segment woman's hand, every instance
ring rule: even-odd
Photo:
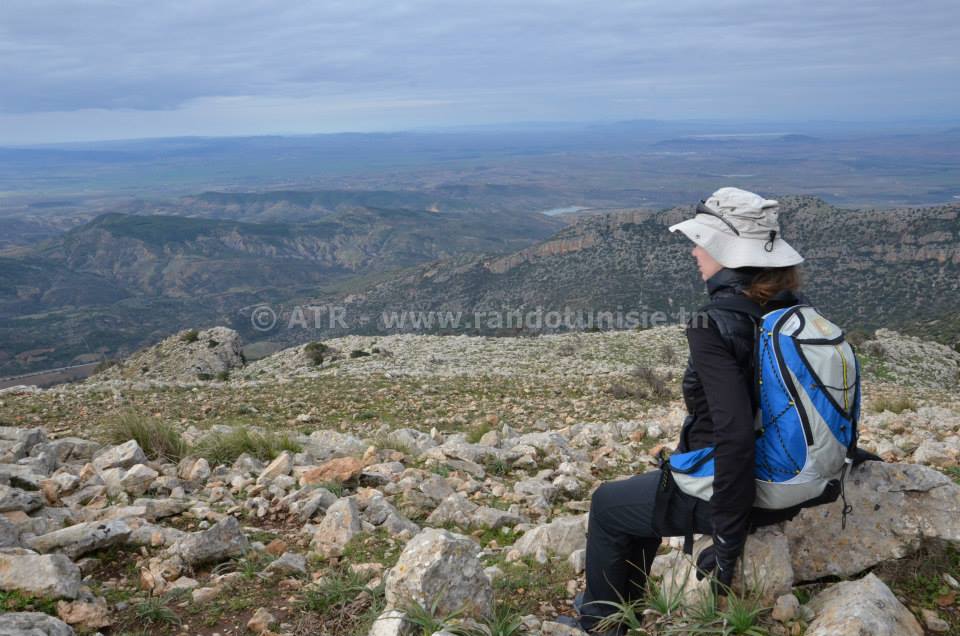
[[[737,560],[742,552],[744,539],[732,538],[724,538],[714,534],[714,544],[702,550],[697,559],[697,579],[701,580],[706,576],[713,577],[714,592],[721,596],[725,596],[732,585]]]

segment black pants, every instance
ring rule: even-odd
[[[593,494],[589,516],[586,553],[586,589],[583,599],[581,625],[588,630],[592,629],[601,618],[614,612],[613,607],[595,601],[624,602],[643,596],[650,567],[664,536],[682,536],[690,532],[700,534],[712,534],[712,526],[710,504],[678,491],[673,494],[665,526],[659,529],[655,523],[655,502],[661,471],[657,470],[623,480],[603,483]]]

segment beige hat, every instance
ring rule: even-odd
[[[694,217],[669,227],[670,232],[680,231],[695,243],[703,248],[718,262],[726,268],[753,267],[773,268],[790,266],[803,262],[803,257],[781,238],[778,216],[780,204],[774,200],[768,200],[754,193],[732,187],[723,187],[699,204]]]

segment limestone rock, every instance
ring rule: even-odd
[[[87,632],[110,626],[113,622],[110,611],[106,601],[102,596],[90,601],[59,601],[57,605],[57,613],[59,618],[67,624],[76,626]]]
[[[846,480],[847,500],[854,509],[847,519],[846,531],[840,532],[842,502],[805,509],[785,527],[797,582],[814,580],[830,575],[844,577],[856,574],[878,563],[907,556],[916,551],[924,539],[938,539],[960,544],[960,486],[936,470],[918,465],[866,462],[851,471]]]
[[[558,488],[551,483],[541,479],[532,478],[519,481],[514,485],[514,491],[519,494],[534,497],[540,497],[547,502],[551,502],[556,496]]]
[[[478,557],[479,546],[467,537],[443,530],[429,528],[422,531],[407,543],[396,564],[387,576],[385,593],[388,607],[395,608],[412,601],[428,607],[436,603],[439,614],[448,614],[460,610],[470,616],[490,615],[493,607],[493,588]]]
[[[583,630],[576,627],[553,621],[546,620],[541,623],[540,634],[543,636],[583,636],[584,632]]]
[[[0,515],[0,549],[20,546],[20,527],[7,520],[5,516]]]
[[[307,574],[306,559],[303,555],[291,552],[286,552],[268,565],[265,569],[266,573],[282,576],[303,576]]]
[[[413,634],[417,631],[415,625],[411,622],[405,620],[406,616],[403,612],[396,610],[387,610],[378,616],[374,621],[368,633],[368,636],[409,636]]]
[[[323,461],[337,456],[360,455],[366,450],[367,446],[363,441],[351,435],[332,430],[325,429],[312,432],[309,436],[298,437],[297,441],[302,444],[304,450],[319,461]]]
[[[291,513],[297,515],[301,521],[306,522],[315,515],[318,511],[325,511],[337,501],[338,497],[328,490],[323,488],[318,488],[311,491],[302,490],[303,499],[291,502],[289,508]]]
[[[354,499],[350,497],[340,499],[328,508],[312,539],[311,546],[326,557],[341,556],[344,548],[354,536],[360,533],[362,529],[360,514]]]
[[[558,518],[549,523],[534,527],[517,540],[511,552],[521,556],[533,555],[542,548],[560,558],[567,558],[575,551],[586,547],[587,514],[574,516]]]
[[[231,516],[227,516],[210,528],[204,531],[191,533],[178,540],[174,545],[169,548],[170,553],[181,558],[185,564],[192,566],[217,562],[245,554],[250,548],[249,542],[236,519]]]
[[[794,581],[794,572],[790,557],[789,544],[786,536],[779,526],[760,527],[754,534],[749,535],[743,551],[743,555],[734,578],[734,589],[742,592],[746,588],[757,594],[764,604],[771,604],[777,598],[791,591]]]
[[[360,460],[353,457],[342,457],[330,460],[322,465],[304,472],[299,481],[301,486],[308,486],[321,485],[325,483],[345,483],[357,479],[363,470],[363,464]]]
[[[273,460],[261,473],[257,480],[258,484],[268,483],[273,480],[281,476],[289,475],[293,468],[293,455],[288,451],[284,451]]]
[[[40,508],[43,506],[43,499],[37,492],[29,492],[5,485],[0,484],[0,512],[17,511],[31,512]]]
[[[124,491],[134,495],[142,495],[147,491],[151,483],[159,476],[158,472],[143,464],[136,464],[129,469],[120,480],[119,484]]]
[[[568,563],[575,574],[581,574],[585,571],[586,559],[586,549],[579,549],[572,552],[568,558]]]
[[[923,629],[907,608],[900,602],[883,582],[872,573],[860,580],[841,582],[823,591],[808,604],[817,615],[806,632],[806,636],[914,636],[923,636]]]
[[[270,627],[270,625],[276,622],[276,618],[265,608],[262,607],[257,609],[247,623],[247,628],[251,631],[257,634],[261,634],[268,631]]]
[[[0,614],[0,635],[7,636],[74,636],[74,630],[62,621],[47,614],[39,612],[12,612]]]
[[[475,503],[471,502],[461,493],[453,493],[444,499],[440,504],[427,518],[427,523],[434,526],[438,526],[448,524],[453,524],[462,526],[466,526],[474,513],[479,508]]]
[[[937,612],[929,609],[923,608],[921,611],[921,615],[928,630],[935,633],[947,633],[950,629],[950,625],[937,614]]]
[[[125,542],[131,534],[131,529],[124,519],[115,519],[104,522],[97,522],[81,523],[35,537],[27,542],[31,548],[41,553],[60,552],[73,559],[90,552],[113,545]]]
[[[81,580],[81,573],[78,567],[64,555],[6,554],[0,553],[0,590],[15,590],[41,597],[73,599],[78,596]]]
[[[211,468],[206,458],[201,457],[199,458],[186,458],[180,462],[178,469],[178,476],[186,481],[199,482],[204,482],[211,476]]]
[[[498,529],[513,526],[528,521],[523,517],[511,512],[488,506],[480,506],[473,511],[469,518],[469,525],[476,528]]]
[[[800,606],[799,600],[793,593],[781,595],[776,600],[770,616],[775,620],[784,623],[791,620],[796,616]]]
[[[148,460],[136,440],[130,440],[120,445],[106,448],[96,454],[93,460],[93,464],[96,469],[100,471],[104,471],[113,468],[121,468],[128,469],[137,464],[143,464]]]
[[[211,601],[218,597],[223,591],[222,587],[215,586],[213,587],[199,587],[192,590],[191,594],[191,598],[194,603],[206,603]]]

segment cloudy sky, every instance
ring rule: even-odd
[[[808,0],[804,2],[655,0],[379,0],[1,0],[0,5],[0,144],[185,135],[213,135],[384,130],[522,121],[572,121],[641,118],[771,120],[950,119],[960,116],[960,4],[955,0]]]

